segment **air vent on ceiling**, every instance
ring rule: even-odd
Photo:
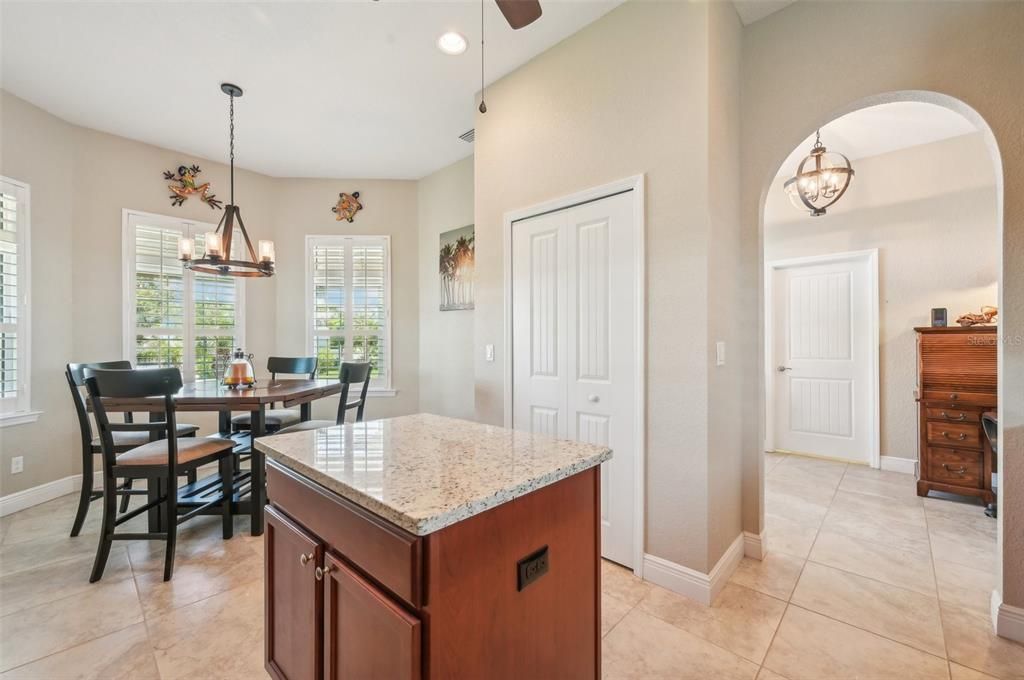
[[[460,139],[468,143],[473,143],[475,139],[475,129],[471,129],[459,136]]]

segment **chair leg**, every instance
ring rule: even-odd
[[[120,512],[125,514],[128,510],[131,498],[131,494],[126,494],[122,496],[120,504]],[[126,479],[122,489],[129,491],[132,489],[133,479]]]
[[[113,540],[117,508],[116,479],[104,473],[103,500],[103,517],[100,537],[96,555],[90,579],[91,583],[97,582],[102,577]]]
[[[188,484],[194,484],[197,480],[197,470],[192,468],[186,475],[186,479]]]
[[[91,452],[89,457],[84,460],[82,484],[78,506],[71,533],[71,537],[78,537],[85,520],[92,498],[93,477],[94,473],[92,468],[93,462]]]
[[[222,525],[223,539],[230,539],[233,535],[233,517],[232,512],[233,482],[233,471],[232,456],[230,453],[219,460],[219,472],[222,482]]]
[[[167,479],[166,507],[167,527],[167,540],[163,580],[168,582],[172,576],[176,542],[176,535],[178,522],[177,505],[177,479]]]

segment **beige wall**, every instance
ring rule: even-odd
[[[707,333],[709,370],[708,375],[708,513],[709,569],[723,555],[740,531],[742,507],[741,489],[742,465],[741,431],[737,406],[741,399],[745,377],[738,359],[741,342],[738,310],[742,308],[740,243],[741,233],[740,213],[735,190],[735,179],[740,173],[739,120],[739,94],[742,27],[731,2],[716,2],[709,6],[708,154],[710,235],[708,241]],[[716,344],[719,340],[725,344],[726,360],[723,366],[715,366]]]
[[[916,337],[913,327],[930,325],[930,308],[948,307],[951,325],[958,315],[996,302],[999,259],[995,173],[981,132],[854,161],[855,177],[848,192],[826,215],[814,219],[792,207],[784,192],[781,176],[773,182],[765,207],[765,257],[766,261],[874,248],[879,250],[880,414],[882,456],[918,458],[917,406],[912,397],[916,382]]]
[[[722,122],[709,129],[709,116],[734,120],[738,28],[732,7],[678,2],[628,2],[487,88],[488,113],[476,117],[476,220],[478,292],[474,326],[477,418],[494,424],[503,422],[504,366],[503,214],[638,173],[646,176],[647,399],[646,552],[704,572],[739,532],[739,498],[728,480],[739,473],[739,450],[726,432],[709,433],[709,426],[737,428],[729,414],[709,423],[709,399],[731,414],[726,404],[737,377],[730,366],[712,378],[713,358],[709,353],[709,228],[738,229],[726,195],[717,196],[714,211],[708,200],[709,172],[736,175],[735,131]],[[713,474],[722,497],[709,499],[709,437],[722,447]],[[713,256],[727,278],[733,256],[725,249]],[[709,134],[724,146],[724,156],[709,160]],[[709,70],[727,78],[709,94]],[[496,361],[484,361],[484,345],[495,344]],[[715,512],[714,538],[708,536],[711,505]],[[723,325],[714,329],[728,340],[735,332]]]
[[[0,174],[31,185],[31,226],[30,231],[32,258],[31,279],[31,408],[44,411],[36,423],[0,428],[0,496],[71,475],[78,458],[74,447],[77,428],[63,375],[64,364],[73,353],[73,305],[71,299],[73,250],[72,223],[73,160],[70,151],[74,134],[73,127],[39,109],[0,91]],[[24,456],[24,472],[16,476],[10,475],[10,458]]]
[[[419,236],[420,249],[419,264],[419,383],[419,411],[470,419],[474,418],[474,355],[473,328],[474,310],[439,311],[440,293],[438,267],[439,235],[443,232],[470,224],[474,222],[473,160],[472,156],[418,180]]]
[[[750,337],[760,339],[758,314],[761,295],[761,215],[764,194],[784,157],[815,128],[860,106],[886,100],[878,95],[914,90],[940,94],[907,95],[959,106],[945,95],[969,106],[990,129],[1002,160],[1002,239],[1001,334],[1007,339],[1001,346],[1000,423],[1003,429],[1000,449],[1001,489],[999,515],[1002,555],[1001,594],[1007,604],[1024,607],[1024,478],[1024,321],[1024,163],[1024,148],[1019,141],[1024,124],[1024,106],[1021,76],[1024,59],[1024,2],[852,3],[797,3],[745,29],[743,46],[742,169],[741,193],[744,236],[745,286],[751,303],[742,309]],[[763,462],[759,444],[763,431],[762,385],[752,385],[744,404],[744,526],[754,532],[762,526],[763,508],[756,491],[763,484]],[[835,51],[837,27],[842,27],[843,58],[828,60],[828,76],[821,74],[821,62],[805,55]],[[761,351],[756,340],[746,355],[751,375],[762,375]]]
[[[305,235],[391,235],[392,365],[393,371],[392,382],[397,396],[372,398],[367,405],[366,418],[377,418],[413,413],[418,410],[419,292],[418,269],[417,190],[415,181],[308,179],[276,179],[273,183],[273,197],[276,203],[275,247],[278,260],[277,275],[276,348],[283,354],[304,354],[310,351],[306,348],[305,293]],[[352,223],[337,221],[331,210],[341,191],[350,192],[359,191],[363,208]],[[324,399],[313,406],[314,418],[335,418],[337,399]]]

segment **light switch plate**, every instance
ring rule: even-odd
[[[11,459],[11,474],[18,474],[23,472],[24,467],[23,460],[23,456],[16,456]]]
[[[493,362],[495,357],[494,348],[494,344],[486,344],[485,347],[485,360],[488,362]]]
[[[725,341],[716,341],[716,365],[721,366],[725,365]]]

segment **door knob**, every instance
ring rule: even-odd
[[[781,365],[780,364],[777,368],[778,373],[782,373],[786,371],[792,370],[792,368]]]
[[[314,553],[310,552],[312,553],[306,554],[301,554],[299,558],[300,564],[304,566],[308,563],[314,559]]]
[[[599,396],[594,394],[592,394],[588,396],[588,401],[589,401],[593,403],[598,403],[600,400]]]
[[[332,566],[328,564],[323,567],[324,568],[318,567],[315,570],[315,576],[317,581],[322,581],[325,575],[329,574],[333,570]]]

